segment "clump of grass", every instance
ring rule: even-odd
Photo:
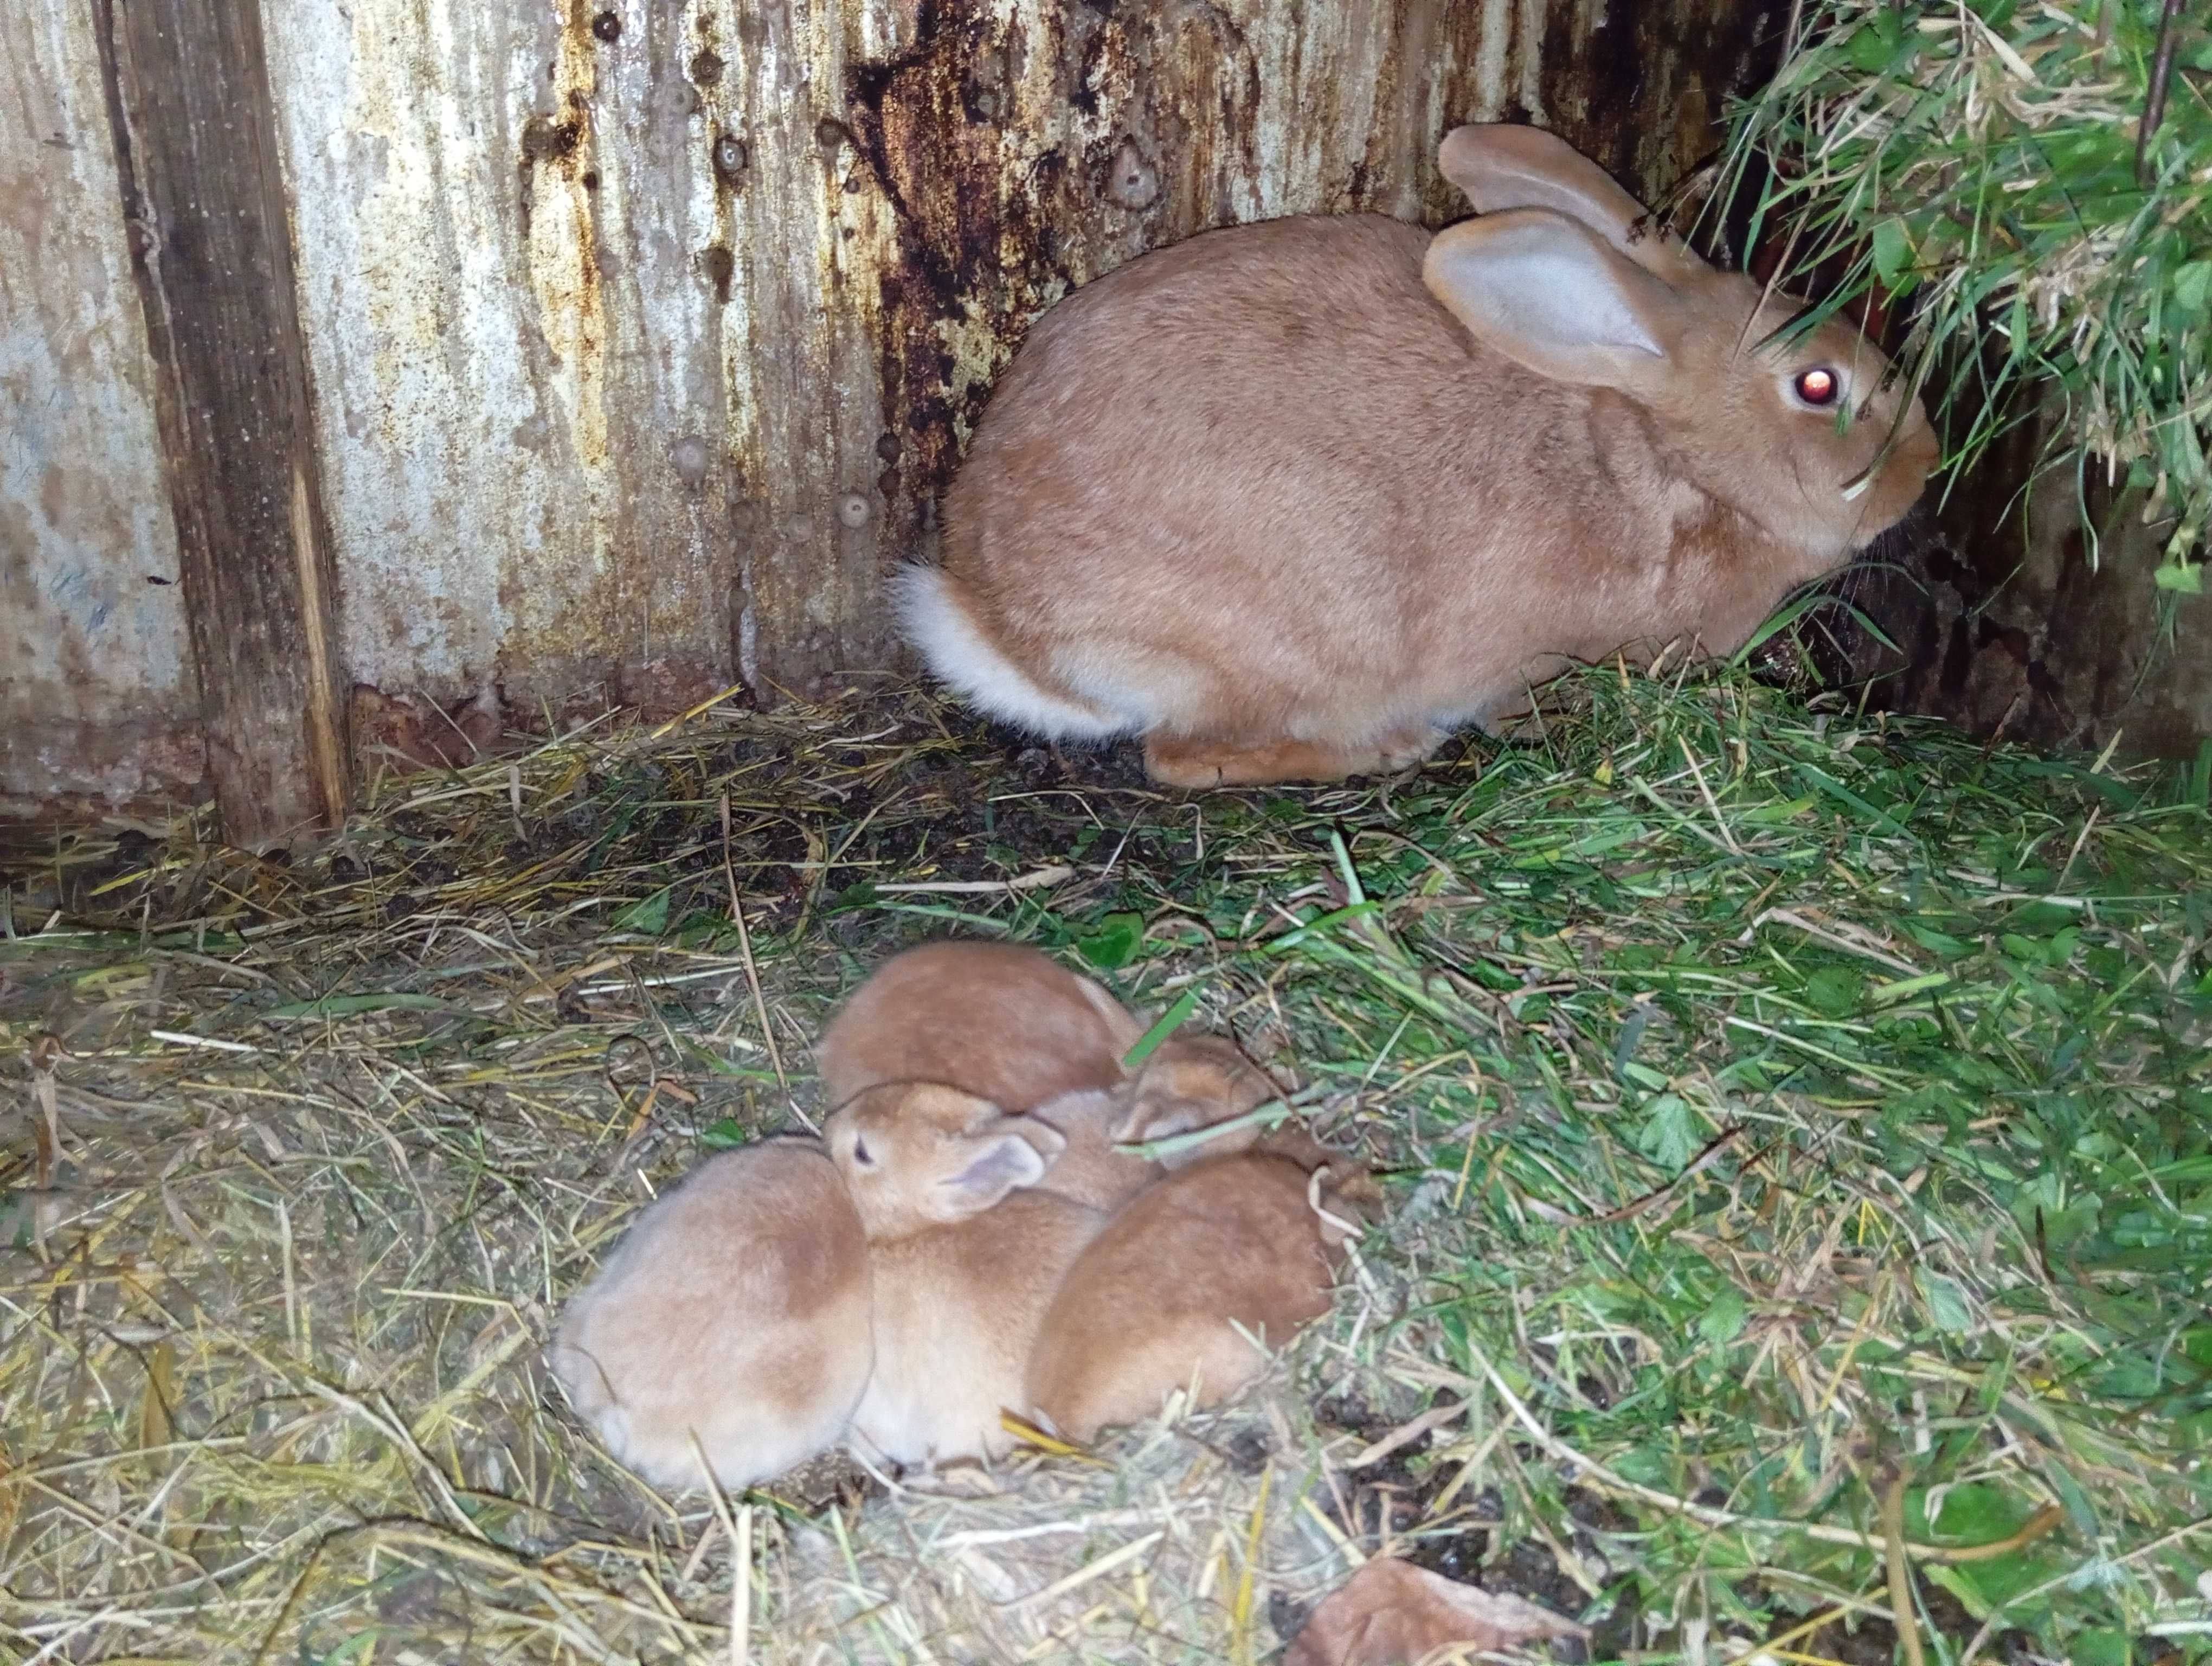
[[[2069,1658],[2101,1666],[2204,1651],[2212,1274],[2212,842],[2204,780],[1976,746],[1936,726],[1808,706],[1731,672],[1691,683],[1593,674],[1521,745],[1473,747],[1404,781],[1188,798],[1151,791],[1118,765],[1014,756],[918,698],[565,739],[514,762],[397,783],[331,850],[287,868],[175,836],[70,834],[18,864],[0,963],[0,1178],[14,1209],[0,1267],[0,1640],[23,1659],[636,1659],[726,1653],[735,1602],[753,1659],[1261,1660],[1359,1556],[1391,1547],[1588,1618],[1606,1657],[1792,1660]],[[1184,1000],[1268,1061],[1310,1116],[1386,1174],[1394,1218],[1365,1242],[1336,1317],[1297,1348],[1284,1399],[1133,1435],[1085,1460],[1031,1454],[981,1499],[907,1489],[663,1501],[618,1471],[563,1412],[532,1363],[556,1310],[649,1193],[707,1153],[811,1108],[806,1040],[836,997],[895,946],[948,930],[1042,944],[1155,1013]]]
[[[1911,308],[1906,364],[1931,387],[1960,465],[1978,458],[2039,383],[2063,389],[2067,416],[2053,441],[2135,490],[2146,523],[2172,522],[2157,581],[2172,591],[2199,592],[2203,543],[2212,502],[2212,35],[2203,8],[2150,0],[1814,1],[1771,83],[1737,111],[1728,164],[1735,178],[1756,161],[1765,165],[1758,222],[1790,238],[1785,281],[1828,269],[1830,310],[1874,290]]]
[[[1335,1068],[1389,1076],[1431,1223],[1407,1236],[1430,1293],[1406,1322],[1431,1377],[1470,1408],[1439,1464],[1474,1462],[1504,1492],[1509,1523],[1582,1555],[1592,1607],[1695,1654],[1711,1632],[1822,1656],[1855,1614],[1899,1615],[1886,1553],[1902,1535],[1908,1607],[1942,1659],[1987,1652],[1996,1633],[2050,1657],[2121,1662],[2144,1635],[2194,1637],[2212,1489],[2197,1459],[2212,1422],[2212,1332],[2203,1305],[2212,1265],[2212,976],[2205,954],[2212,844],[2195,781],[2183,801],[2091,765],[1976,748],[1936,727],[1796,713],[1766,692],[1726,679],[1692,691],[1596,680],[1596,711],[1539,748],[1503,753],[1472,787],[1394,795],[1392,820],[1350,838],[1366,911],[1329,926],[1303,917],[1285,952],[1333,989],[1316,1000],[1360,1039]],[[1608,1501],[1603,1525],[1577,1521],[1570,1484]]]

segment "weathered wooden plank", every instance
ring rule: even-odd
[[[342,637],[355,676],[388,690],[453,700],[491,685],[531,717],[547,702],[675,701],[720,684],[730,667],[733,558],[716,285],[702,262],[718,198],[705,125],[690,88],[687,12],[679,7],[483,6],[458,0],[306,0],[270,46],[307,320],[342,571]]]
[[[324,517],[258,6],[218,0],[92,0],[116,161],[152,359],[187,619],[199,675],[210,774],[227,836],[254,847],[343,817],[349,779],[333,622],[336,585]]]
[[[166,502],[142,318],[134,291],[90,18],[78,0],[28,0],[0,33],[0,808],[25,812],[50,799],[82,797],[117,803],[190,795],[205,770],[179,592],[174,528]]]

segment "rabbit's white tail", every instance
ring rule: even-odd
[[[892,576],[890,597],[903,632],[936,676],[975,708],[996,719],[1048,739],[1095,740],[1124,733],[1139,726],[1135,719],[1079,703],[1045,691],[1000,652],[975,624],[953,581],[939,568],[908,565]]]

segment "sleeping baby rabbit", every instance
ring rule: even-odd
[[[591,1283],[570,1300],[547,1359],[573,1405],[617,1458],[658,1487],[680,1491],[701,1481],[694,1436],[721,1487],[734,1493],[825,1450],[841,1438],[869,1378],[873,1358],[866,1248],[855,1207],[819,1142],[779,1138],[714,1158],[642,1212]]]
[[[1028,1407],[1070,1439],[1088,1442],[1102,1426],[1153,1417],[1175,1389],[1191,1389],[1197,1406],[1212,1405],[1236,1395],[1265,1370],[1266,1359],[1255,1342],[1279,1348],[1305,1323],[1328,1312],[1340,1248],[1359,1225],[1356,1202],[1368,1183],[1298,1131],[1283,1130],[1246,1152],[1196,1160],[1137,1197],[1076,1260],[1039,1325],[1026,1382]],[[1328,1164],[1308,1168],[1306,1154]]]
[[[1036,1327],[1067,1268],[1106,1221],[1104,1213],[1038,1187],[1065,1143],[1052,1128],[948,1086],[893,1084],[864,1091],[830,1117],[824,1134],[866,1231],[872,1301],[875,1369],[852,1420],[854,1442],[865,1450],[905,1466],[1003,1454],[1012,1442],[1000,1425],[1001,1408],[1018,1408]]]
[[[895,582],[905,631],[938,677],[984,712],[1042,736],[1082,739],[1141,733],[1153,778],[1181,787],[1338,777],[1417,763],[1460,724],[1492,724],[1524,708],[1528,689],[1577,661],[1650,654],[1673,640],[1733,652],[1790,590],[1841,566],[1914,504],[1939,452],[1921,405],[1887,386],[1887,360],[1841,322],[1783,336],[1799,304],[1711,266],[1662,229],[1597,166],[1536,128],[1462,126],[1443,141],[1440,165],[1480,212],[1437,234],[1379,216],[1291,217],[1211,231],[1136,259],[1084,287],[1044,315],[1000,381],[943,508],[943,567],[907,569]]]
[[[1126,1113],[1124,1058],[1144,1029],[1105,989],[1033,949],[1000,943],[937,940],[907,951],[887,961],[857,988],[831,1020],[816,1046],[817,1062],[832,1110],[868,1090],[889,1083],[933,1082],[961,1090],[1008,1110],[1033,1113],[1066,1141],[1042,1184],[1082,1203],[1109,1210],[1164,1172],[1158,1165],[1114,1152],[1112,1123]],[[883,1116],[892,1099],[878,1104],[872,1114]]]

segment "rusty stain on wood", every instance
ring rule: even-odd
[[[143,326],[130,278],[130,251],[109,143],[88,10],[75,0],[33,0],[0,34],[0,804],[16,808],[68,793],[118,803],[195,793],[206,767],[179,594],[175,535],[164,489]]]
[[[726,508],[731,459],[716,442],[696,482],[680,473],[672,448],[686,435],[719,436],[724,422],[714,286],[702,261],[717,192],[687,66],[698,47],[681,8],[619,8],[614,40],[593,26],[605,8],[568,0],[557,11],[486,9],[436,0],[365,0],[273,42],[279,120],[295,186],[292,210],[339,549],[342,652],[360,683],[449,703],[495,681],[525,716],[650,666],[655,682],[713,692],[728,669],[734,550]]]

